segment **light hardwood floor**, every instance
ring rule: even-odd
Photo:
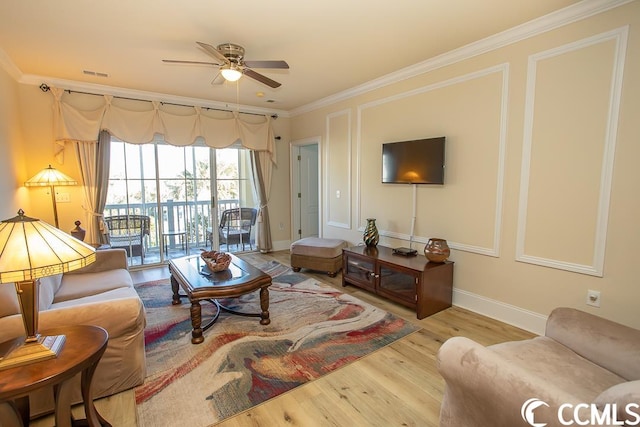
[[[303,270],[303,272],[373,305],[380,307],[422,327],[419,331],[409,335],[349,365],[217,424],[221,427],[274,426],[437,426],[444,383],[436,368],[436,353],[441,344],[450,337],[460,335],[469,337],[484,345],[531,338],[534,334],[457,307],[451,308],[421,320],[411,310],[352,286],[342,287],[341,275],[331,279],[327,275]],[[129,390],[110,397],[97,400],[96,405],[99,412],[116,427],[137,427],[133,390]],[[168,269],[164,267],[131,272],[136,283],[168,277]],[[275,260],[289,266],[289,251],[280,251],[268,254],[246,254],[242,257],[258,260]],[[52,417],[47,417],[30,424],[39,427],[54,426]],[[74,413],[82,414],[81,408],[74,408]],[[181,409],[176,401],[176,412]]]

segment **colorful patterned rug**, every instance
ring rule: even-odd
[[[273,261],[257,266],[274,277],[270,291],[270,325],[259,325],[259,318],[237,316],[223,312],[217,322],[204,333],[205,341],[198,345],[191,344],[190,303],[171,306],[171,291],[168,279],[136,285],[147,311],[147,326],[145,330],[147,374],[146,382],[135,390],[139,426],[209,426],[298,386],[327,374],[419,329],[415,325],[311,278]],[[259,312],[259,292],[226,301],[223,305],[246,312]],[[214,309],[208,304],[203,304],[203,322]]]

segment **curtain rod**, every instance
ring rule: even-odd
[[[96,96],[105,96],[101,94],[85,92],[67,89],[63,90],[69,93],[76,93],[89,95]],[[152,102],[148,100],[127,97],[119,96],[114,96],[112,97],[121,99],[146,102]],[[172,105],[177,106],[188,107],[193,108],[194,106],[190,105],[173,103],[160,101],[161,104],[166,105]],[[206,107],[200,107],[209,110],[228,112],[233,112],[233,110],[224,109],[220,108]],[[51,89],[46,83],[42,83],[39,87],[43,92],[47,92]],[[248,112],[240,112],[238,113],[251,115],[264,116],[265,114],[256,113]],[[278,114],[272,114],[270,118],[276,119],[278,118]]]

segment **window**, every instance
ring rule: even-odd
[[[200,248],[217,245],[217,225],[222,211],[229,208],[254,206],[248,150],[239,148],[214,149],[201,145],[178,147],[167,144],[160,140],[149,144],[131,144],[112,138],[109,187],[104,217],[120,215],[140,215],[149,217],[149,232],[143,243],[144,255],[136,256],[127,248],[131,265],[163,262],[166,258],[198,253]],[[220,248],[227,251],[241,250],[241,245]]]

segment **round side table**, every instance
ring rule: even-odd
[[[29,408],[28,393],[43,387],[54,386],[55,408],[55,423],[57,427],[70,427],[76,425],[88,425],[92,427],[111,427],[111,424],[99,415],[94,406],[91,388],[91,381],[97,365],[107,346],[108,334],[102,327],[79,325],[42,331],[41,335],[66,335],[65,345],[57,358],[37,362],[0,371],[0,425],[15,426],[27,426],[29,422]],[[69,380],[77,374],[81,372],[81,386],[86,420],[73,420],[71,409]]]

